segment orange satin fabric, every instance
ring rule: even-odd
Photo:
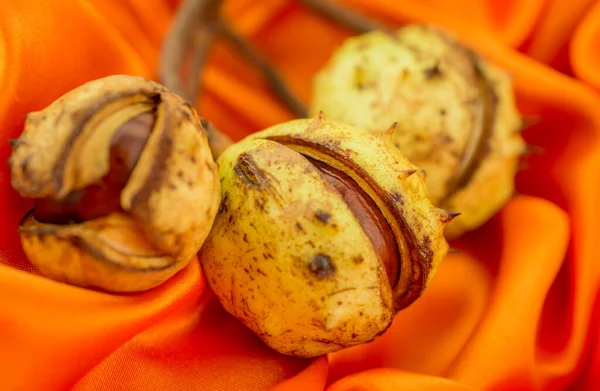
[[[370,390],[592,390],[600,388],[600,265],[595,247],[600,229],[599,185],[600,160],[600,4],[584,0],[471,0],[460,2],[445,0],[346,0],[349,6],[397,25],[412,21],[436,23],[453,29],[459,37],[514,75],[518,105],[523,114],[541,119],[523,132],[527,141],[545,151],[526,160],[529,166],[516,177],[519,195],[481,229],[452,244],[463,252],[448,256],[423,298],[397,316],[391,329],[377,341],[313,360],[285,357],[268,349],[237,321],[225,313],[206,286],[197,260],[162,286],[147,292],[128,295],[111,295],[64,285],[40,277],[22,255],[15,225],[31,204],[12,192],[7,166],[0,171],[1,216],[0,267],[0,390],[210,390],[347,391]],[[171,0],[5,0],[0,11],[0,120],[2,141],[19,136],[26,112],[41,109],[62,94],[88,80],[120,72],[155,78],[160,41],[179,2]],[[224,11],[235,27],[272,61],[303,99],[310,99],[310,79],[334,49],[350,32],[288,0],[228,0]],[[198,103],[200,112],[237,140],[252,132],[293,117],[268,89],[259,74],[221,42],[211,55],[203,80],[205,89]],[[0,147],[2,160],[10,154],[6,141]]]

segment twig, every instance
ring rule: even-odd
[[[339,4],[325,0],[299,0],[300,3],[313,10],[320,13],[329,18],[359,33],[365,33],[376,30],[387,32],[391,34],[393,31],[390,27]]]
[[[226,24],[224,22],[223,34],[235,47],[240,52],[252,62],[263,74],[275,92],[279,97],[290,109],[296,116],[303,118],[307,116],[307,110],[305,106],[301,101],[286,85],[282,80],[276,71],[258,52],[244,41],[245,40]]]
[[[209,145],[213,157],[216,161],[220,155],[230,146],[233,144],[233,141],[225,134],[221,132],[209,121],[203,118],[202,117],[201,122],[203,127],[206,131]]]
[[[194,36],[197,30],[215,29],[215,25],[208,20],[209,14],[220,6],[223,0],[185,0],[181,5],[164,39],[158,66],[158,77],[160,82],[175,93],[181,96],[191,103],[195,103],[195,97],[191,95],[181,77],[181,67],[185,61],[188,50],[192,45],[194,40]]]
[[[201,88],[200,77],[201,73],[200,70],[204,67],[207,57],[216,35],[218,34],[217,27],[213,29],[208,29],[202,34],[198,34],[196,46],[195,44],[196,49],[192,52],[191,57],[189,75],[189,85],[190,93],[189,100],[195,99],[199,96]]]
[[[159,65],[159,81],[174,92],[194,104],[200,91],[200,79],[201,71],[205,64],[207,55],[216,37],[222,35],[243,55],[259,69],[272,89],[295,116],[303,118],[307,116],[306,106],[288,86],[271,64],[224,21],[220,11],[224,0],[184,0],[181,5],[163,42]],[[322,0],[299,0],[302,4],[359,32],[367,32],[373,30],[392,31],[388,27],[341,5]],[[191,58],[187,81],[182,75],[182,68],[189,54]]]
[[[285,83],[271,64],[225,23],[220,13],[223,0],[184,0],[177,13],[163,43],[159,66],[159,81],[164,85],[191,103],[195,103],[199,90],[199,76],[206,60],[207,54],[215,38],[219,35],[223,35],[243,54],[259,68],[266,78],[271,87],[296,116],[306,117],[306,109],[304,105]],[[192,58],[187,81],[181,76],[181,69],[190,51]]]

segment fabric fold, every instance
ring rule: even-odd
[[[600,171],[600,81],[599,76],[600,6],[588,0],[469,1],[460,4],[447,0],[414,1],[340,0],[342,4],[400,27],[401,23],[428,22],[450,29],[467,44],[513,75],[517,105],[530,125],[522,133],[527,142],[541,152],[527,156],[516,180],[518,194],[480,229],[451,244],[461,252],[448,255],[424,296],[397,316],[388,332],[373,342],[314,359],[300,359],[277,354],[223,309],[204,282],[198,259],[160,287],[139,294],[113,295],[61,284],[38,275],[21,250],[16,226],[33,203],[20,198],[11,187],[8,167],[0,169],[0,346],[1,389],[13,390],[197,390],[234,391],[483,390],[592,390],[599,387],[600,359],[600,266],[596,260],[596,243],[600,225],[599,184],[595,179]],[[154,79],[163,37],[181,0],[103,0],[7,0],[0,12],[0,109],[1,159],[6,160],[11,152],[7,140],[19,136],[27,112],[40,110],[66,92],[87,81],[113,74],[130,74]],[[223,12],[234,27],[272,63],[303,101],[310,101],[312,77],[327,61],[333,50],[353,32],[292,0],[228,0]],[[197,104],[198,111],[235,140],[294,117],[268,86],[263,76],[231,47],[219,40],[208,59]]]
[[[600,75],[598,71],[600,68],[600,56],[598,48],[600,47],[600,3],[597,3],[587,14],[578,26],[573,38],[570,52],[571,58],[571,64],[577,77],[600,90]]]

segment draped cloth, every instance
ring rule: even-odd
[[[174,390],[252,391],[257,390],[349,391],[368,390],[600,390],[600,302],[598,298],[600,263],[594,249],[600,229],[599,181],[600,167],[600,3],[589,0],[425,0],[345,0],[347,6],[395,26],[419,21],[450,28],[460,39],[514,76],[517,104],[522,114],[540,118],[523,132],[526,141],[545,151],[528,159],[528,167],[516,176],[518,195],[481,228],[452,244],[462,252],[448,255],[424,296],[397,316],[388,332],[377,341],[313,359],[292,358],[270,350],[237,320],[225,313],[205,282],[198,259],[161,286],[144,293],[113,295],[58,283],[40,276],[23,255],[16,228],[20,219],[32,205],[11,188],[8,166],[0,169],[0,390]],[[21,133],[26,112],[42,109],[61,95],[87,81],[113,74],[130,74],[155,79],[161,41],[179,3],[173,0],[5,0],[0,11],[0,114],[1,156],[5,161],[11,152],[7,141]],[[235,29],[270,60],[305,103],[310,99],[311,78],[352,31],[289,0],[227,0],[224,13]],[[198,112],[236,140],[262,128],[294,118],[268,87],[261,75],[225,42],[218,41],[209,56],[198,106]]]

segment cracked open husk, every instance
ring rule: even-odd
[[[12,142],[13,152],[9,160],[12,185],[22,196],[34,199],[35,207],[21,222],[19,232],[25,253],[42,274],[61,282],[119,292],[129,292],[149,289],[160,284],[180,270],[192,260],[208,234],[218,208],[220,191],[216,164],[212,158],[205,132],[193,108],[161,85],[139,77],[116,75],[89,82],[69,92],[41,111],[28,114],[22,135]]]
[[[398,128],[393,137],[394,143],[411,162],[425,170],[427,186],[432,200],[438,207],[463,213],[460,217],[446,227],[446,236],[453,238],[478,227],[490,218],[514,193],[514,176],[518,168],[519,158],[525,150],[525,145],[519,133],[522,121],[515,104],[511,78],[507,73],[489,63],[464,46],[447,33],[427,25],[409,25],[398,30],[394,36],[377,31],[350,38],[341,45],[315,77],[309,111],[313,114],[322,110],[328,117],[374,132],[381,132],[390,122],[398,122]]]
[[[200,252],[200,260],[208,282],[226,310],[238,318],[272,348],[284,354],[312,357],[370,341],[385,332],[397,311],[409,305],[421,295],[448,247],[443,235],[443,227],[453,216],[431,205],[421,173],[393,146],[389,133],[373,134],[318,116],[313,119],[301,119],[279,124],[250,136],[227,149],[218,160],[222,192],[222,202],[212,230]],[[389,268],[370,235],[364,215],[381,213],[376,226],[379,234],[392,233],[392,250],[397,251],[396,268]],[[369,199],[376,211],[357,214],[353,206],[358,191]],[[326,169],[353,185],[341,191],[331,184]]]

